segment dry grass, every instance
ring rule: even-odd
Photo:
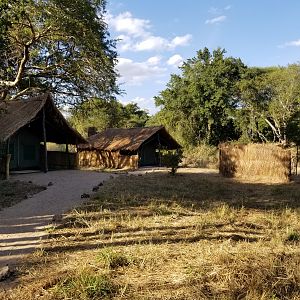
[[[19,285],[11,291],[1,295],[4,299],[174,299],[300,299],[300,226],[299,199],[300,185],[296,183],[276,185],[242,183],[236,180],[222,178],[215,174],[204,174],[182,173],[177,176],[173,176],[162,173],[155,173],[142,176],[121,176],[105,183],[97,197],[78,210],[72,212],[66,219],[64,224],[52,232],[43,249],[28,257],[27,262],[17,270]]]
[[[225,176],[243,178],[249,180],[257,180],[258,178],[267,182],[289,182],[289,177],[291,165],[291,152],[273,144],[249,144],[245,145],[241,144],[237,145],[232,145],[224,144],[220,146],[220,172]]]
[[[0,179],[0,210],[6,207],[12,206],[13,205],[23,200],[32,195],[44,190],[44,187],[38,186],[32,183],[30,183],[19,181],[1,181]]]
[[[198,146],[186,149],[184,149],[183,155],[183,159],[181,165],[185,167],[207,168],[211,168],[213,169],[218,168],[219,152],[217,147],[203,144],[198,145]]]

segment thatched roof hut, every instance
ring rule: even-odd
[[[101,166],[118,168],[127,167],[135,168],[139,166],[152,165],[160,165],[159,150],[164,149],[173,150],[181,148],[181,147],[171,135],[167,131],[163,126],[151,126],[153,127],[131,128],[111,128],[89,137],[87,140],[89,144],[79,145],[80,157],[81,164],[84,166]]]
[[[59,144],[65,144],[67,139],[69,144],[73,144],[86,143],[86,140],[75,130],[70,126],[62,114],[55,105],[49,93],[25,100],[8,101],[0,102],[0,142],[4,142],[11,137],[20,129],[25,126],[33,128],[42,140],[42,112],[45,108],[46,122],[47,142],[53,142]]]
[[[15,169],[34,168],[41,167],[42,163],[43,167],[47,172],[48,166],[46,145],[48,141],[59,144],[69,144],[76,145],[80,143],[86,143],[86,140],[75,130],[70,126],[62,114],[55,105],[49,93],[25,100],[20,100],[0,102],[0,158],[7,154],[11,154],[11,168]],[[44,150],[41,152],[41,143],[44,143]]]

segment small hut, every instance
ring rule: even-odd
[[[88,144],[79,145],[79,165],[82,167],[94,167],[117,168],[128,168],[135,169],[141,166],[160,166],[161,164],[160,154],[161,150],[174,150],[182,148],[166,130],[163,126],[152,126],[154,127],[130,128],[112,128],[91,136],[87,139]]]
[[[2,174],[5,168],[7,173],[9,169],[13,170],[34,169],[40,169],[45,171],[55,166],[59,168],[68,168],[75,167],[75,160],[74,153],[69,153],[69,145],[76,145],[80,143],[86,143],[85,139],[76,131],[71,127],[57,108],[49,93],[25,100],[20,100],[1,102],[0,105],[0,157],[2,168]],[[47,142],[66,145],[66,152],[63,153],[47,151]]]

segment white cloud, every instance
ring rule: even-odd
[[[143,62],[134,62],[133,60],[125,58],[119,58],[118,63],[116,67],[120,74],[120,81],[130,85],[139,85],[143,82],[147,80],[152,80],[161,76],[163,76],[166,71],[166,69],[153,64],[153,57]]]
[[[136,44],[135,43],[134,50],[139,51],[154,50],[158,50],[167,48],[168,44],[167,40],[161,37],[157,36],[151,36],[147,38]]]
[[[221,15],[225,12],[223,11],[227,11],[231,9],[233,7],[230,5],[228,5],[222,8],[212,7],[209,8],[208,12],[212,15]]]
[[[206,20],[205,23],[206,24],[218,24],[225,21],[225,20],[228,18],[224,15],[210,19]]]
[[[131,49],[133,41],[132,40],[130,37],[131,36],[124,35],[120,35],[116,37],[116,39],[118,42],[118,46],[120,51],[126,51]]]
[[[218,8],[214,7],[210,7],[208,11],[209,13],[213,15],[217,15],[221,13],[221,10]]]
[[[125,105],[132,103],[137,103],[139,107],[145,110],[149,113],[151,114],[155,114],[158,110],[158,109],[155,105],[155,101],[153,97],[147,98],[139,96],[137,96],[129,100],[124,99],[120,99],[121,102]]]
[[[285,43],[285,44],[277,46],[280,48],[289,47],[300,47],[300,39],[292,41],[288,42]]]
[[[177,36],[171,40],[166,39],[158,36],[150,36],[134,45],[133,48],[136,51],[142,51],[157,50],[155,51],[164,50],[172,50],[179,46],[184,46],[188,45],[192,37],[190,34],[187,34],[183,36]]]
[[[160,63],[161,59],[161,57],[159,56],[155,56],[151,57],[147,60],[148,64],[153,65],[158,65]]]
[[[137,97],[134,98],[130,100],[123,100],[121,99],[122,104],[127,105],[127,104],[136,103],[140,106],[142,106],[139,104],[144,104],[144,103],[149,101],[146,98],[137,96]]]
[[[188,34],[181,36],[177,36],[172,39],[168,39],[160,36],[154,36],[150,30],[151,25],[149,20],[134,18],[132,14],[128,11],[115,16],[108,13],[106,16],[106,21],[110,27],[120,35],[117,37],[118,41],[118,50],[122,52],[127,51],[149,51],[172,50],[180,46],[187,46],[192,37],[190,34]]]
[[[144,19],[134,18],[131,13],[127,11],[116,16],[110,15],[112,14],[107,14],[106,19],[108,25],[112,27],[116,32],[122,32],[129,35],[137,37],[142,36],[144,36],[148,34],[148,30],[151,26],[150,25],[150,21]]]
[[[174,48],[178,46],[184,46],[188,45],[192,37],[192,35],[191,34],[187,34],[183,36],[177,36],[174,38],[172,40],[170,44],[171,48]]]
[[[147,104],[151,101],[153,101],[152,97],[151,99],[145,99],[147,98],[136,96],[138,97],[136,97],[129,102],[132,103],[136,103],[140,106],[144,104]]]
[[[182,65],[183,61],[183,58],[178,54],[176,54],[172,56],[168,59],[167,64],[169,65],[178,67],[178,66]]]

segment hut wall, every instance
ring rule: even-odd
[[[110,151],[90,150],[83,150],[78,152],[79,158],[79,166],[82,167],[108,168],[114,168],[118,169],[122,168],[137,169],[138,167],[138,155],[121,155],[119,151],[113,151],[115,152]]]
[[[288,182],[291,169],[291,152],[273,144],[252,144],[244,145],[246,144],[235,145],[221,144],[220,149],[219,170],[222,175],[228,177],[237,177],[249,180],[262,180],[268,182]]]
[[[70,153],[58,151],[47,151],[48,164],[48,168],[53,170],[60,169],[76,169],[78,166],[78,162],[77,153]]]
[[[38,169],[40,166],[40,143],[39,138],[35,135],[27,128],[21,128],[15,135],[11,137],[9,149],[11,154],[10,169]]]

